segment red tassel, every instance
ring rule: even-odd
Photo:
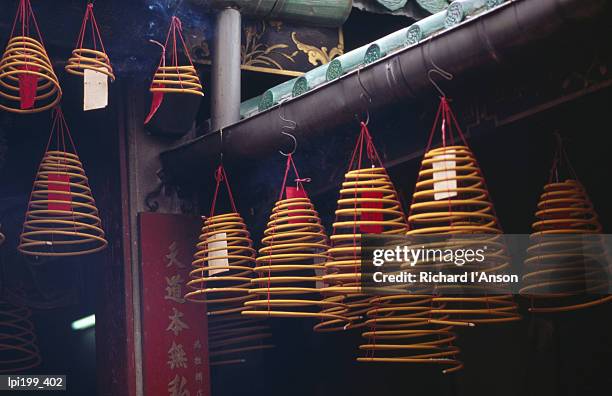
[[[162,103],[163,102],[164,94],[163,92],[153,92],[152,99],[152,101],[150,111],[148,115],[145,120],[144,124],[146,124],[151,120],[158,110]],[[160,88],[163,86],[159,84],[155,84],[151,87],[156,88]]]
[[[24,110],[33,108],[35,103],[39,76],[27,73],[20,73],[19,78],[20,109]],[[31,65],[24,65],[17,68],[23,70],[37,72],[41,69],[37,66]]]

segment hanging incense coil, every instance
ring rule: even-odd
[[[209,315],[220,315],[240,312],[245,309],[242,304],[257,297],[248,293],[251,286],[251,279],[255,277],[254,271],[256,252],[253,248],[249,232],[241,216],[237,213],[229,213],[205,218],[204,223],[192,264],[194,268],[190,273],[191,280],[186,284],[191,291],[184,296],[189,301],[206,303]]]
[[[58,108],[48,145],[38,170],[33,186],[18,249],[23,254],[35,256],[73,256],[94,253],[104,249],[107,244],[96,204],[84,170],[62,114]]]
[[[62,91],[45,48],[39,28],[29,0],[20,0],[15,20],[8,44],[0,62],[0,109],[15,113],[24,114],[40,112],[53,108],[61,99]]]
[[[43,44],[36,39],[24,36],[17,36],[10,39],[0,62],[0,98],[1,96],[0,108],[10,112],[23,114],[41,112],[53,108],[61,100],[62,92],[58,80]],[[25,76],[31,76],[35,81],[34,105],[29,108],[21,108],[20,83]]]
[[[209,349],[209,356],[211,360],[211,366],[220,366],[244,363],[249,353],[273,348],[275,346],[264,341],[272,337],[269,327],[258,320],[251,318],[246,318],[238,314],[237,315],[210,316],[208,321]]]
[[[475,263],[466,264],[461,270],[493,273],[508,269],[510,264],[502,238],[502,233],[484,179],[472,151],[465,144],[435,148],[427,151],[422,162],[408,220],[411,227],[407,235],[461,234],[493,234],[470,242],[488,246],[487,259],[481,266]],[[443,295],[433,300],[448,305],[439,310],[439,314],[448,315],[454,320],[475,323],[489,323],[513,321],[520,319],[513,296],[488,287],[464,286],[464,290],[452,285],[436,289]],[[473,290],[458,297],[468,287]],[[484,295],[474,295],[481,291]]]
[[[592,204],[583,186],[577,180],[569,179],[562,182],[551,182],[545,186],[537,207],[536,220],[532,226],[531,242],[525,262],[526,272],[523,279],[525,285],[519,293],[531,299],[531,312],[543,313],[571,311],[590,307],[611,301],[609,278],[609,267],[604,246],[599,236],[602,228]]]
[[[327,237],[318,215],[312,203],[307,197],[282,199],[276,202],[262,240],[263,247],[259,250],[256,271],[260,277],[252,280],[254,287],[249,293],[259,295],[260,299],[246,302],[245,306],[250,309],[242,313],[246,315],[268,317],[307,317],[337,320],[346,320],[342,313],[346,308],[340,301],[324,300],[320,298],[321,287],[316,284],[322,282],[322,274],[327,256]],[[329,311],[321,312],[321,308]]]
[[[260,342],[271,336],[266,325],[255,323],[258,321],[239,315],[245,308],[243,303],[257,297],[250,294],[251,279],[255,277],[254,269],[256,253],[247,226],[237,210],[226,173],[222,165],[215,172],[216,186],[209,217],[203,217],[203,225],[192,264],[193,268],[187,286],[190,291],[186,293],[185,300],[197,303],[205,303],[207,308],[211,365],[215,366],[245,362],[244,356],[249,352],[273,347]],[[230,213],[215,215],[216,206],[221,183],[225,184],[231,209]]]
[[[361,275],[361,243],[362,233],[394,235],[403,235],[408,229],[398,196],[392,182],[383,167],[375,167],[352,170],[346,173],[340,192],[336,213],[336,220],[333,224],[334,233],[331,237],[330,260],[325,264],[326,274],[322,280],[331,286],[325,288],[324,293],[345,295],[343,303],[349,307],[345,315],[352,318],[351,329],[365,326],[365,314],[371,307],[370,301],[372,297],[361,293],[360,287]],[[334,331],[343,329],[342,323],[333,320],[322,322],[314,328],[319,331]]]
[[[115,78],[109,57],[106,53],[93,10],[93,3],[89,3],[85,14],[77,42],[77,47],[72,51],[72,55],[68,60],[65,69],[68,73],[79,76],[83,76],[86,69],[105,74],[113,82]],[[84,44],[88,22],[91,28],[92,46],[95,48],[84,48]]]
[[[106,74],[113,82],[115,79],[109,57],[103,52],[95,50],[83,48],[77,48],[72,51],[72,55],[69,59],[67,64],[65,67],[66,71],[74,75],[84,76],[84,70],[87,69]]]
[[[194,66],[188,65],[190,66],[159,66],[153,78],[152,85],[150,89],[151,92],[174,93],[195,94],[193,95],[203,96],[203,89]]]
[[[22,373],[26,370],[36,367],[41,363],[41,359],[33,324],[31,320],[31,311],[26,307],[18,307],[0,299],[0,373],[4,374],[9,373]]]
[[[279,198],[273,208],[263,236],[255,270],[259,277],[252,280],[253,289],[249,292],[259,297],[257,300],[249,301],[244,304],[248,309],[242,314],[256,317],[317,318],[347,321],[342,314],[346,307],[339,301],[324,301],[320,293],[322,286],[322,277],[327,256],[328,243],[324,228],[321,223],[319,216],[307,195],[302,182],[310,179],[300,179],[292,155],[288,153],[284,178]],[[288,175],[292,167],[295,175],[296,187],[287,187]],[[323,313],[321,309],[331,311]]]
[[[193,95],[203,96],[203,89],[198,75],[190,56],[186,44],[182,35],[182,28],[180,20],[176,17],[172,17],[171,25],[163,48],[164,48],[160,62],[153,78],[150,91],[154,93],[194,94]],[[178,43],[182,44],[181,48],[187,59],[189,64],[179,64],[178,59]],[[170,54],[170,64],[166,64],[166,54],[169,42],[171,43]],[[172,36],[172,42],[169,41]]]
[[[460,370],[464,365],[457,359],[460,349],[452,344],[458,338],[452,330],[454,325],[466,325],[448,321],[448,316],[436,317],[432,314],[432,308],[435,304],[431,295],[423,294],[396,295],[373,298],[371,302],[373,306],[367,313],[367,322],[368,330],[361,335],[369,341],[359,346],[360,350],[365,351],[367,356],[356,358],[361,362],[407,363],[428,364],[434,364],[449,367],[442,371],[448,373]]]
[[[442,96],[425,155],[422,161],[408,217],[409,229],[407,235],[421,236],[469,234],[479,234],[464,242],[467,246],[477,244],[488,247],[486,258],[482,263],[474,262],[462,266],[464,272],[478,272],[495,275],[510,268],[510,262],[504,242],[501,229],[482,173],[474,155],[468,146],[457,120],[446,98]],[[468,285],[462,286],[457,284],[437,286],[434,301],[444,307],[436,308],[437,314],[446,315],[454,321],[464,321],[470,323],[496,323],[520,320],[513,297],[503,285],[488,286]],[[441,129],[442,147],[430,148],[433,137],[439,125]],[[455,132],[459,135],[462,144],[456,145],[454,141]],[[455,269],[454,263],[441,267],[447,269],[449,265]],[[452,246],[456,249],[462,246]]]

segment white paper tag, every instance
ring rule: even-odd
[[[99,109],[104,108],[108,105],[108,76],[105,74],[94,70],[86,69],[84,71],[84,106],[83,104],[84,111]]]
[[[434,168],[433,179],[436,180],[444,180],[439,182],[434,182],[434,199],[439,200],[457,196],[457,191],[448,191],[451,190],[456,190],[457,188],[456,171],[453,169],[456,167],[455,154],[453,150],[447,154],[439,155],[434,157],[433,170]],[[440,160],[447,160],[445,161],[438,161]],[[447,179],[453,179],[451,180],[445,180]]]
[[[228,254],[227,248],[226,233],[219,233],[208,238],[207,242],[208,250],[213,250],[208,253],[209,262],[208,263],[210,267],[226,267],[230,264],[227,258],[214,258],[217,257],[226,257]],[[229,271],[228,268],[209,269],[209,275],[215,275],[215,274]]]

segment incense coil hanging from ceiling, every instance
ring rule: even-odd
[[[0,373],[4,374],[11,373],[18,374],[38,366],[41,362],[41,358],[37,343],[37,339],[34,330],[34,326],[31,320],[31,311],[26,307],[19,307],[4,301],[0,301]]]
[[[274,345],[266,343],[266,340],[272,337],[269,327],[261,322],[262,320],[244,317],[239,314],[230,314],[232,315],[213,316],[209,316],[208,321],[208,330],[209,354],[211,366],[219,366],[244,363],[247,359],[248,354],[257,351],[273,348]]]
[[[255,324],[255,320],[243,317],[239,314],[245,309],[243,303],[256,297],[250,294],[251,279],[255,277],[254,269],[256,253],[247,226],[237,210],[225,171],[221,165],[215,173],[216,187],[209,217],[203,219],[204,223],[192,264],[193,268],[186,286],[190,290],[185,294],[185,299],[192,302],[206,304],[209,324],[209,341],[211,365],[221,365],[244,362],[244,353],[273,347],[260,342],[264,339],[270,337],[267,326]],[[231,208],[229,213],[215,215],[220,185],[224,182]]]
[[[193,268],[187,286],[190,291],[185,295],[185,299],[193,302],[206,304],[208,315],[223,315],[239,313],[244,310],[243,303],[256,297],[249,294],[252,279],[256,276],[254,271],[256,254],[250,234],[244,221],[237,210],[229,182],[223,166],[219,166],[215,173],[216,186],[211,206],[210,216],[203,218],[203,225],[192,264]],[[231,207],[229,213],[215,214],[221,183],[226,187],[228,201]]]
[[[187,46],[182,35],[182,28],[180,20],[176,17],[172,17],[171,25],[166,40],[160,62],[152,80],[150,91],[156,93],[190,94],[203,96],[203,89],[199,78],[188,51]],[[183,65],[179,64],[178,55],[178,46],[179,42],[189,64]],[[166,58],[166,50],[171,43],[171,50],[170,65],[167,65]]]
[[[73,256],[94,253],[104,249],[107,244],[95,200],[82,164],[77,153],[61,110],[57,108],[55,115],[52,130],[46,150],[37,172],[28,206],[18,249],[23,254],[34,256]]]
[[[476,234],[469,243],[489,246],[485,261],[481,264],[474,262],[463,266],[461,271],[472,271],[496,274],[509,269],[510,261],[503,240],[502,232],[482,173],[474,155],[467,144],[456,119],[446,99],[442,97],[428,146],[421,165],[408,218],[410,228],[407,234],[416,236],[470,234]],[[444,305],[436,309],[436,313],[447,316],[455,321],[463,321],[471,323],[493,323],[514,321],[520,319],[512,294],[502,285],[488,286],[462,285],[437,285],[434,301]],[[442,147],[431,148],[432,139],[437,130],[437,125],[441,125],[442,139]],[[453,128],[461,137],[461,144],[455,144]]]
[[[371,307],[370,301],[372,297],[361,292],[361,239],[363,234],[403,235],[407,228],[404,215],[398,195],[374,148],[367,126],[364,122],[350,164],[341,188],[338,203],[329,252],[330,260],[325,264],[326,274],[323,278],[327,286],[323,293],[344,296],[344,304],[348,306],[348,310],[344,315],[351,318],[351,329],[365,326],[366,313]],[[344,329],[341,322],[328,320],[315,325],[315,331],[336,331]],[[371,167],[362,167],[364,146],[371,163]]]
[[[346,321],[344,315],[345,307],[339,300],[325,300],[321,297],[322,277],[328,249],[327,237],[317,212],[307,195],[292,158],[292,155],[288,155],[284,181],[279,199],[274,206],[262,240],[255,270],[260,276],[252,281],[254,288],[249,291],[260,298],[245,303],[247,310],[242,314],[260,317],[319,318],[326,320]],[[292,166],[296,179],[296,187],[286,187],[288,174]]]
[[[72,54],[67,63],[65,69],[68,73],[79,76],[83,76],[86,69],[105,74],[112,82],[116,79],[108,56],[106,53],[93,10],[93,3],[88,3],[77,41],[76,47],[72,52]],[[92,41],[91,48],[84,48],[85,38],[88,22],[90,26]]]
[[[610,285],[610,270],[604,244],[601,238],[602,227],[592,204],[583,186],[578,180],[570,163],[560,138],[559,145],[552,168],[549,182],[545,185],[535,213],[536,220],[532,226],[532,232],[525,262],[524,287],[519,292],[530,299],[531,303],[530,311],[537,313],[563,312],[592,307],[612,300]],[[560,181],[558,168],[564,161],[567,165],[571,174],[570,178]]]
[[[246,301],[256,297],[248,294],[251,287],[251,279],[254,278],[255,254],[249,232],[241,217],[238,213],[234,212],[209,217],[204,219],[204,224],[194,256],[193,269],[190,273],[191,280],[186,284],[190,290],[184,297],[189,301],[206,303],[209,315],[219,315],[240,312],[244,309],[242,304]],[[223,246],[217,247],[211,246],[211,242]]]
[[[369,328],[361,336],[369,341],[359,346],[366,356],[358,357],[356,361],[365,362],[390,363],[410,363],[445,366],[443,373],[449,373],[463,369],[463,364],[457,357],[461,350],[453,343],[458,338],[452,330],[454,326],[468,324],[448,321],[448,316],[436,316],[431,313],[435,304],[431,294],[416,294],[409,295],[392,295],[372,298],[371,303],[373,307],[367,313],[366,324]]]
[[[62,91],[57,77],[43,43],[41,34],[29,0],[21,0],[19,6],[15,20],[14,26],[0,63],[0,109],[15,113],[25,114],[45,111],[54,107],[61,99]],[[30,33],[30,22],[35,27],[35,33]]]

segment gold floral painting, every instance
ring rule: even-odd
[[[241,49],[242,65],[243,70],[294,76],[299,76],[316,67],[329,62],[336,57],[344,54],[344,40],[342,29],[320,28],[314,28],[290,25],[283,22],[269,21],[244,21],[243,26],[243,32]],[[188,40],[190,50],[195,62],[203,64],[211,64],[211,45],[205,34],[196,36],[198,40]]]

